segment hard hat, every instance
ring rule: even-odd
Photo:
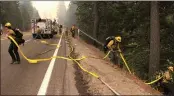
[[[173,67],[171,66],[169,66],[168,69],[169,70],[173,71]]]
[[[122,37],[118,36],[114,38],[119,42],[121,42],[121,38]]]
[[[11,25],[8,21],[5,25],[5,27],[11,27]]]

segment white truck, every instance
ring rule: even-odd
[[[43,39],[48,38],[53,38],[53,37],[55,33],[53,32],[52,21],[51,19],[33,19],[35,20],[31,20],[32,34],[33,38],[40,39],[45,38]],[[40,31],[41,32],[37,32],[38,28]]]

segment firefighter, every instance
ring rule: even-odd
[[[75,25],[74,23],[70,30],[72,34],[72,37],[75,38]]]
[[[174,96],[174,67],[173,66],[169,66],[167,71],[164,72],[163,77],[160,81],[160,84],[163,90],[165,95],[169,95]]]
[[[107,50],[111,50],[110,57],[111,57],[111,61],[115,64],[118,64],[121,68],[124,66],[120,65],[119,55],[118,52],[122,52],[118,49],[118,45],[121,41],[121,37],[119,36],[113,37],[115,36],[111,36],[107,38],[106,37],[106,41],[104,47],[105,54]]]
[[[59,28],[59,34],[63,33],[62,32],[62,27],[63,27],[60,23]]]
[[[12,59],[12,62],[9,64],[20,64],[20,57],[18,52],[18,48],[12,40],[9,41],[11,41],[8,51]],[[16,38],[16,34],[15,33],[12,29],[11,25],[9,22],[5,24],[5,31],[7,32],[7,36],[13,36],[11,37],[15,39]]]
[[[0,33],[2,36],[3,32],[2,29],[0,29]]]
[[[39,36],[41,38],[42,38],[41,34],[42,30],[39,26],[37,26],[36,31],[37,34],[35,38],[37,38]]]
[[[68,36],[68,27],[66,27],[65,35]]]

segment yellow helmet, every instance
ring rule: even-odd
[[[5,25],[5,27],[11,27],[11,23],[7,22]]]
[[[173,71],[173,67],[171,66],[169,66],[168,69],[169,70]]]
[[[122,37],[119,36],[115,37],[116,41],[121,42],[121,38]]]

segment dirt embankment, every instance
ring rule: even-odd
[[[73,45],[75,49],[72,55],[76,57],[86,56],[87,58],[83,60],[80,61],[82,67],[86,69],[91,72],[93,72],[97,74],[111,87],[117,92],[121,94],[122,95],[160,95],[160,93],[149,86],[134,76],[129,74],[124,70],[121,69],[117,67],[114,68],[112,63],[107,60],[103,60],[102,58],[105,55],[96,48],[92,46],[87,44],[81,40],[70,38],[71,44],[72,47]],[[95,95],[114,95],[112,91],[98,79],[94,77],[93,77],[80,69],[77,65],[78,64],[74,64],[74,68],[76,69],[75,75],[76,73],[76,78],[75,76],[76,82],[76,86],[78,90],[81,95],[90,95],[88,94]]]

